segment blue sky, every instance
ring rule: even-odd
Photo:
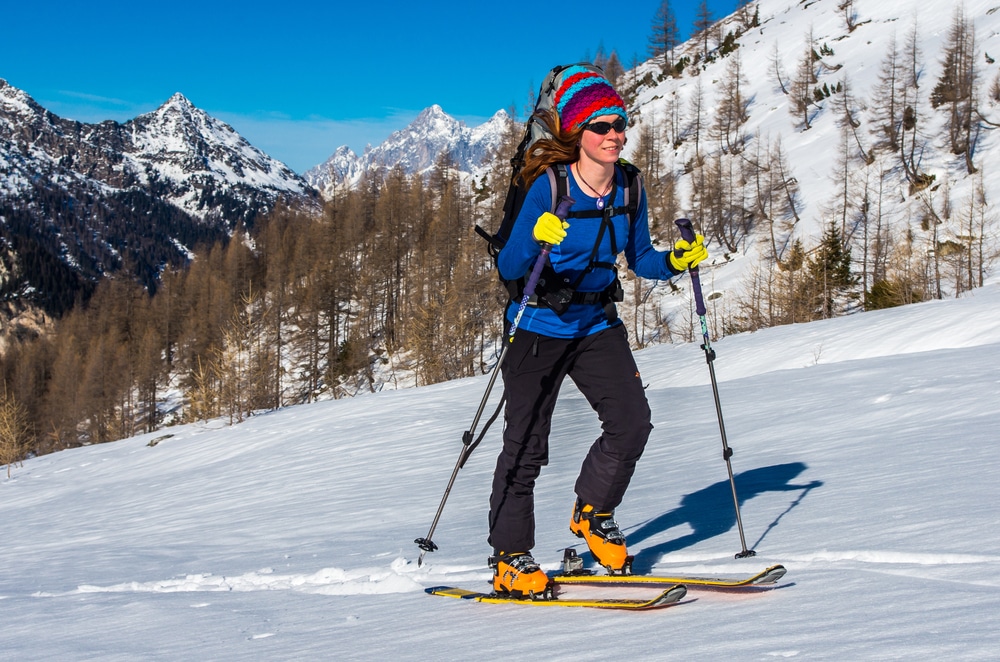
[[[300,173],[324,161],[338,146],[347,145],[358,152],[406,126],[420,111],[434,104],[471,125],[480,124],[501,108],[515,107],[522,116],[529,94],[553,65],[592,58],[601,47],[606,54],[615,51],[627,69],[633,58],[646,59],[652,20],[661,0],[510,3],[425,1],[282,3],[177,0],[168,4],[113,1],[33,3],[13,0],[0,9],[3,31],[0,76],[58,115],[85,122],[124,121],[156,108],[179,91],[198,107],[230,124],[253,144]],[[688,33],[697,3],[671,0],[681,31]],[[716,19],[732,12],[737,0],[709,0]]]

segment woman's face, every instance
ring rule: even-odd
[[[624,145],[625,135],[623,126],[623,131],[616,131],[614,127],[607,133],[603,135],[589,129],[583,131],[580,138],[581,158],[586,158],[602,164],[613,164],[619,160]],[[623,119],[616,115],[612,114],[597,117],[591,120],[588,125],[603,123],[613,124],[617,121]]]

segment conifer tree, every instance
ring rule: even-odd
[[[777,83],[783,94],[787,95],[791,95],[791,86],[788,81],[788,77],[785,73],[782,63],[779,47],[777,42],[775,42],[773,51],[771,57],[771,64],[770,69],[774,76]]]
[[[920,171],[918,159],[923,150],[925,139],[922,128],[922,100],[920,94],[920,83],[924,66],[916,22],[908,33],[904,50],[904,62],[902,84],[902,114],[900,126],[900,159],[905,175],[910,182],[912,191],[920,190],[930,184],[933,179]]]
[[[814,102],[813,90],[817,80],[815,69],[816,54],[811,33],[807,41],[807,46],[799,59],[799,63],[789,89],[790,101],[789,109],[792,115],[798,117],[801,121],[800,125],[804,131],[811,128],[811,122],[809,112]]]
[[[888,41],[886,52],[881,63],[878,79],[872,95],[873,132],[876,137],[876,146],[883,145],[892,152],[899,149],[901,125],[902,123],[902,76],[901,55],[899,51],[895,34]]]
[[[701,77],[696,80],[694,89],[688,101],[689,113],[689,119],[686,133],[694,139],[694,167],[700,165],[702,161],[701,145],[705,123],[706,104],[704,88]]]
[[[721,84],[712,132],[722,151],[726,153],[738,154],[743,151],[747,138],[742,135],[742,126],[749,119],[748,112],[750,101],[745,94],[746,80],[743,72],[741,56],[739,50],[728,59]]]
[[[813,319],[825,319],[844,313],[857,298],[857,294],[854,289],[858,281],[851,271],[851,252],[845,246],[842,233],[836,222],[831,221],[828,225],[821,242],[807,265],[810,279]]]
[[[693,33],[695,38],[701,43],[702,49],[702,59],[709,60],[710,45],[713,29],[715,22],[710,8],[709,8],[707,0],[700,0],[697,10],[693,26]]]
[[[736,5],[737,9],[736,13],[742,23],[743,31],[749,30],[750,28],[759,26],[759,9],[757,9],[756,4],[753,0],[737,0]],[[753,13],[749,10],[753,8]]]
[[[945,48],[944,61],[941,76],[930,96],[932,107],[937,108],[943,106],[947,111],[949,136],[952,152],[964,157],[968,174],[976,172],[972,157],[977,139],[976,100],[978,69],[976,63],[975,29],[960,6],[955,9]]]
[[[617,53],[613,50],[602,67],[606,77],[614,87],[618,87],[625,72]]]
[[[844,20],[849,32],[853,32],[856,28],[858,24],[858,15],[854,5],[854,0],[842,0],[839,9],[843,12]]]
[[[759,165],[753,169],[754,202],[752,206],[753,213],[766,224],[768,250],[765,257],[775,265],[780,265],[783,261],[791,240],[793,230],[799,219],[798,213],[801,205],[798,183],[791,170],[779,136],[771,146],[758,139],[755,160]]]
[[[670,0],[661,0],[652,23],[652,32],[649,45],[649,53],[651,57],[663,56],[662,71],[664,77],[672,72],[674,65],[674,58],[673,51],[679,43],[680,35],[675,16],[670,5]]]

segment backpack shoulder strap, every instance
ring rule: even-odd
[[[630,224],[635,221],[642,190],[642,182],[641,171],[634,165],[624,159],[620,159],[618,163],[622,170],[625,176],[624,200],[628,215]]]
[[[546,169],[546,173],[549,179],[551,194],[551,201],[550,212],[554,213],[556,209],[559,199],[563,196],[568,194],[568,174],[565,164],[557,164]]]

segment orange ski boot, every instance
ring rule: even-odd
[[[627,553],[625,538],[614,519],[614,511],[598,512],[591,505],[582,503],[578,500],[574,508],[570,524],[570,531],[586,541],[590,551],[597,561],[612,574],[630,574],[632,558]]]
[[[552,595],[550,579],[534,560],[529,553],[501,553],[491,559],[495,574],[493,583],[494,589],[498,594],[509,595],[516,598],[533,599],[550,599]]]

